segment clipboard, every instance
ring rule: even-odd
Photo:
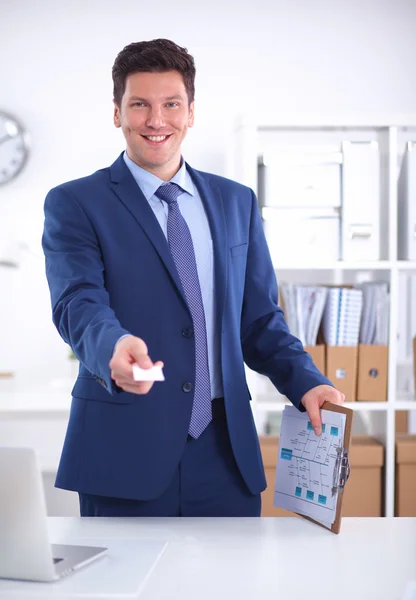
[[[337,450],[337,455],[333,475],[332,487],[331,489],[332,493],[338,492],[334,523],[330,527],[311,517],[298,512],[292,508],[284,507],[298,515],[336,534],[340,533],[343,498],[343,492],[350,474],[350,466],[349,457],[351,441],[353,416],[354,411],[341,405],[337,405],[326,401],[319,409],[344,414],[345,416],[345,425],[343,443]]]
[[[300,516],[315,523],[323,528],[331,531],[332,533],[339,534],[341,526],[342,509],[343,499],[343,492],[350,474],[350,467],[349,456],[352,432],[353,410],[345,407],[341,405],[337,405],[329,402],[325,402],[320,409],[335,412],[341,413],[346,415],[346,421],[344,435],[344,442],[343,446],[339,451],[333,478],[333,485],[332,490],[338,490],[338,494],[336,512],[336,517],[330,529],[328,527],[306,515],[295,513]]]

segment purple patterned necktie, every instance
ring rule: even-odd
[[[212,419],[211,393],[207,343],[206,322],[192,238],[187,224],[180,211],[177,198],[184,191],[174,182],[161,185],[155,193],[156,196],[168,204],[167,239],[192,317],[195,340],[195,362],[196,366],[194,398],[189,433],[195,439],[200,436]]]

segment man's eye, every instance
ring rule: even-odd
[[[137,102],[133,103],[133,106],[144,106],[144,103],[142,102]]]
[[[173,108],[178,106],[178,103],[176,102],[170,102],[166,105],[169,105],[167,106]]]

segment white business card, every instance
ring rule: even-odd
[[[136,364],[133,364],[133,377],[135,381],[163,381],[165,380],[162,368],[161,366],[154,366],[150,368],[143,369]]]

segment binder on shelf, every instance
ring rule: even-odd
[[[410,326],[410,330],[408,336],[407,348],[408,348],[407,356],[410,357],[412,354],[412,345],[414,336],[416,336],[416,274],[414,271],[409,277],[410,296],[408,296],[408,310],[410,313],[410,324],[408,322],[408,328]]]
[[[360,344],[358,347],[358,365],[357,388],[357,401],[387,401],[387,382],[388,360],[388,346],[371,344],[372,345]]]
[[[363,294],[363,306],[359,336],[358,357],[357,401],[387,401],[388,347],[389,299],[388,283],[382,281],[373,281],[360,284]]]
[[[327,345],[326,350],[326,363],[325,374],[341,392],[345,394],[347,401],[356,401],[357,368],[358,345],[363,291],[344,286],[330,288],[322,322],[322,331],[324,339]]]
[[[402,260],[416,260],[416,142],[408,142],[404,153],[398,180],[398,258]]]
[[[400,302],[401,310],[397,311],[397,358],[398,364],[406,361],[410,354],[409,349],[409,341],[410,335],[408,319],[408,312],[410,308],[410,292],[409,288],[410,280],[406,271],[398,274],[398,297]],[[416,301],[416,294],[415,296],[415,303]]]
[[[350,464],[349,455],[351,442],[353,411],[345,407],[325,402],[321,408],[322,428],[322,436],[316,436],[313,430],[307,413],[302,413],[291,405],[284,408],[279,442],[274,493],[274,506],[291,511],[336,533],[340,533],[344,489],[350,473]]]
[[[360,323],[362,310],[363,296],[362,290],[336,286],[329,289],[322,320],[322,332],[325,342],[330,346],[357,346],[359,341]]]
[[[378,143],[374,141],[362,142],[352,142],[346,141],[342,143],[343,157],[342,192],[342,259],[349,261],[378,260],[380,256],[380,157]]]
[[[413,358],[414,376],[414,390],[416,394],[416,337],[414,337],[413,340]]]

